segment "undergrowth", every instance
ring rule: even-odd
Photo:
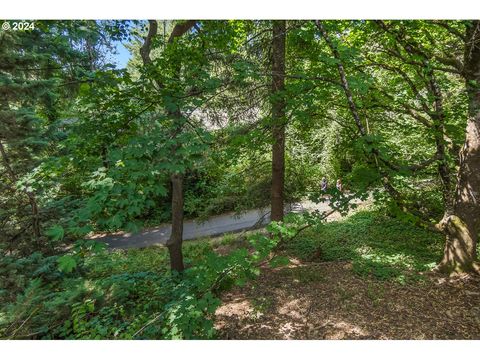
[[[167,249],[157,247],[138,249],[107,251],[96,241],[79,241],[68,253],[48,257],[38,253],[19,258],[4,253],[0,260],[0,337],[10,339],[199,339],[216,337],[213,325],[215,309],[221,304],[219,294],[233,286],[242,285],[259,274],[261,264],[269,263],[271,267],[281,267],[289,263],[286,256],[272,256],[272,251],[281,239],[284,255],[299,258],[304,261],[350,261],[354,272],[361,276],[372,276],[380,280],[394,280],[402,283],[421,279],[421,273],[431,269],[441,257],[443,239],[439,235],[387,216],[380,211],[363,210],[341,220],[313,226],[288,241],[295,229],[274,223],[267,227],[268,232],[261,231],[244,236],[230,235],[211,241],[206,240],[184,243],[184,253],[187,269],[181,274],[170,274]],[[303,283],[322,280],[318,275],[310,274],[308,268],[292,269],[284,268],[288,273],[286,279]]]
[[[216,337],[213,323],[215,310],[220,305],[219,294],[233,286],[240,286],[259,274],[259,264],[270,260],[269,255],[280,239],[273,226],[269,231],[275,236],[269,236],[259,233],[249,235],[247,239],[250,246],[234,249],[223,255],[216,253],[211,242],[203,241],[186,243],[184,247],[186,270],[180,274],[170,272],[167,250],[157,247],[141,249],[107,251],[101,243],[91,240],[77,242],[73,248],[65,254],[46,257],[38,252],[26,257],[15,257],[4,252],[0,262],[0,338],[7,339],[207,339]],[[279,257],[272,259],[272,266],[279,262]]]
[[[431,270],[442,256],[443,244],[443,239],[440,235],[404,222],[398,219],[390,217],[377,210],[363,210],[343,219],[306,230],[299,236],[286,244],[286,250],[289,255],[297,257],[305,261],[351,261],[355,272],[360,275],[371,275],[382,280],[392,279],[401,282],[418,279],[420,272]]]

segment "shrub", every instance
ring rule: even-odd
[[[266,259],[279,239],[278,235],[271,237],[258,234],[250,238],[251,252],[244,248],[235,250],[227,255],[222,256],[215,253],[210,244],[203,242],[185,245],[185,261],[190,266],[181,274],[170,274],[165,248],[155,248],[108,252],[95,241],[78,241],[69,252],[61,256],[45,257],[41,253],[36,253],[27,258],[2,257],[1,279],[4,290],[1,294],[3,306],[0,310],[0,338],[60,339],[201,339],[214,337],[213,319],[215,310],[220,304],[218,293],[235,285],[242,285],[259,274],[258,264]],[[272,265],[282,264],[282,257],[272,258]],[[272,233],[278,233],[283,228],[272,225]]]

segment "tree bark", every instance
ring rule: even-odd
[[[465,140],[459,156],[459,168],[453,202],[453,210],[451,214],[447,212],[440,223],[440,227],[446,234],[446,241],[443,258],[437,269],[446,272],[460,272],[479,271],[476,248],[480,223],[480,21],[476,20],[467,28],[464,58],[464,74],[469,103]]]
[[[182,173],[176,172],[170,175],[171,189],[171,234],[169,239],[166,244],[169,251],[171,270],[181,273],[184,269],[183,256],[182,250],[183,236],[184,202],[184,198],[183,185],[184,177]],[[183,145],[177,140],[177,136],[182,132],[182,115],[179,109],[176,111],[168,111],[168,115],[172,118],[174,125],[174,129],[172,133],[172,138],[175,139],[175,143],[171,151],[172,160],[176,158],[176,154]],[[177,74],[178,78],[180,74],[180,69],[178,66]]]
[[[170,237],[166,244],[168,248],[170,257],[171,269],[178,272],[182,272],[184,268],[182,249],[183,235],[184,202],[183,189],[183,175],[179,173],[171,174],[172,194],[172,228]]]
[[[272,50],[273,54],[272,69],[272,134],[273,138],[272,153],[272,173],[271,196],[271,221],[283,221],[284,213],[284,189],[285,167],[285,99],[284,95],[285,83],[285,53],[286,31],[286,20],[278,20],[273,22],[273,29]]]
[[[150,55],[153,38],[157,35],[158,28],[158,24],[156,20],[149,20],[149,30],[142,46],[140,49],[140,53],[144,65],[150,64],[152,61]]]

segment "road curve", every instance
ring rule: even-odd
[[[249,229],[258,226],[266,225],[270,221],[269,212],[269,208],[251,210],[238,215],[232,213],[215,216],[201,222],[194,220],[189,220],[184,222],[183,240],[189,240],[204,237],[221,235],[227,233],[231,233]],[[164,224],[155,228],[143,230],[137,233],[121,233],[96,236],[95,239],[106,243],[109,248],[116,248],[120,249],[133,248],[141,248],[156,245],[165,245],[171,234],[171,224]],[[317,209],[321,211],[325,211],[330,209],[327,203],[315,204],[308,202],[302,202],[304,203],[294,204],[285,210],[293,212],[301,212],[305,210],[310,210]]]

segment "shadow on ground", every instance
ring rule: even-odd
[[[411,285],[404,285],[391,281],[380,281],[372,277],[360,277],[354,273],[350,262],[293,264],[283,269],[266,269],[256,282],[246,287],[235,289],[223,297],[224,304],[216,312],[216,327],[221,339],[480,339],[480,281],[476,279],[449,279],[431,274],[422,282]]]
[[[439,235],[387,216],[378,211],[359,211],[349,217],[308,230],[287,245],[283,254],[290,257],[291,265],[279,269],[263,268],[261,276],[254,282],[243,288],[236,288],[223,295],[223,305],[217,310],[216,325],[221,338],[228,339],[480,339],[480,278],[446,278],[430,271],[442,256],[443,239]]]

